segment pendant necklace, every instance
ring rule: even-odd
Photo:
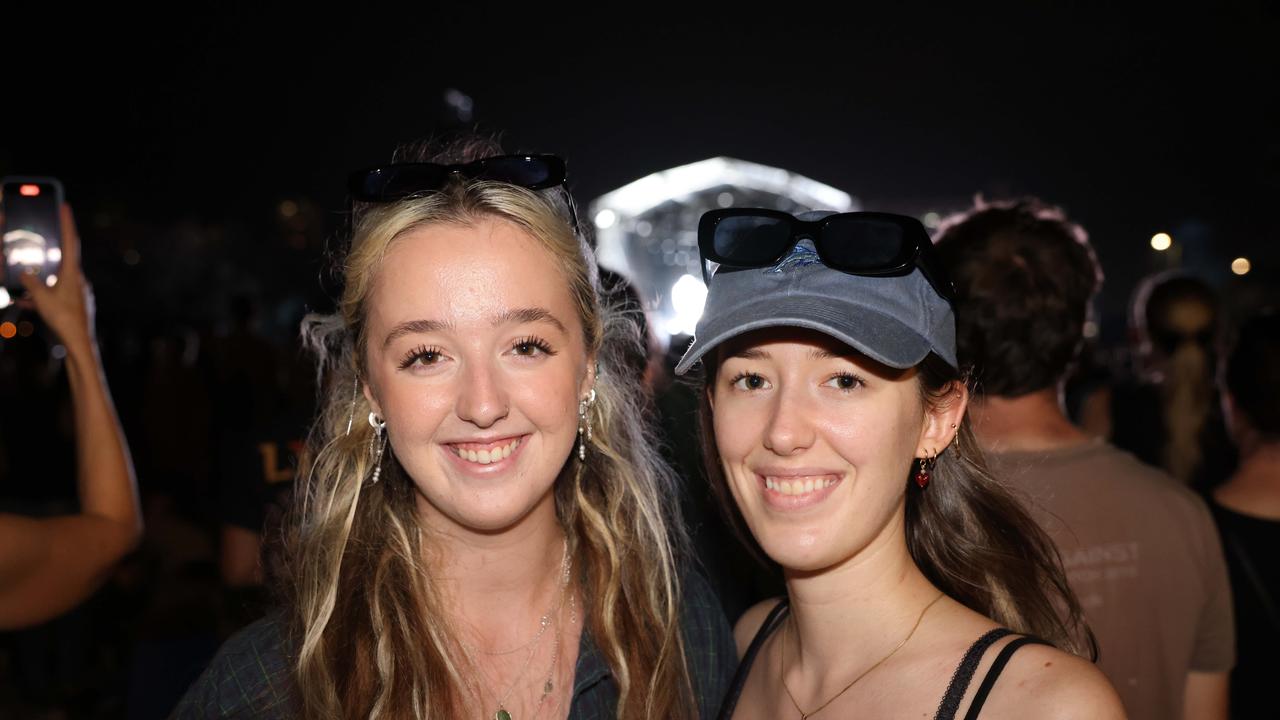
[[[824,709],[851,688],[860,680],[896,654],[911,638],[919,627],[926,612],[942,598],[944,594],[940,593],[921,612],[911,630],[896,647],[875,663],[858,675],[841,690],[816,708],[807,712],[802,709],[786,683],[786,641],[785,637],[780,638],[781,656],[781,674],[780,678],[783,688],[795,709],[799,714],[801,720],[806,720]],[[788,629],[794,634],[794,616],[791,616]],[[499,720],[510,720],[509,716]]]
[[[543,693],[538,702],[538,709],[542,706],[544,700],[554,691],[553,675],[558,657],[560,641],[559,624],[559,617],[566,600],[566,594],[571,576],[571,566],[566,538],[561,563],[561,585],[557,601],[553,607],[540,618],[538,631],[530,641],[514,648],[498,651],[481,651],[465,641],[459,639],[459,643],[474,668],[479,668],[474,656],[477,652],[491,656],[509,655],[522,650],[528,649],[525,661],[510,685],[497,700],[497,708],[490,717],[494,720],[513,720],[513,715],[505,708],[505,703],[526,673],[540,645],[540,641],[554,621],[557,626],[555,644],[553,648],[551,668],[543,687]],[[568,598],[570,606],[571,618],[576,618],[573,596],[569,593]]]

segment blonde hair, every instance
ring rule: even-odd
[[[569,221],[571,200],[560,190],[537,192],[502,183],[461,181],[431,195],[363,208],[354,222],[350,250],[343,265],[345,285],[337,314],[304,320],[304,337],[320,352],[327,393],[308,442],[313,459],[304,476],[286,536],[286,590],[297,654],[294,669],[299,708],[305,717],[440,718],[460,716],[466,668],[428,561],[432,548],[414,506],[415,489],[388,445],[380,483],[370,485],[372,429],[364,420],[371,408],[357,388],[364,374],[366,303],[383,256],[394,241],[421,226],[442,223],[469,225],[489,216],[512,223],[540,242],[562,268],[582,324],[587,351],[598,358],[593,440],[584,463],[572,453],[554,489],[557,516],[567,537],[584,608],[584,624],[611,669],[618,688],[617,718],[690,717],[695,707],[679,623],[680,591],[676,565],[685,545],[680,525],[670,522],[675,485],[641,419],[639,380],[626,371],[626,346],[640,341],[633,322],[600,305],[596,265],[590,248]]]

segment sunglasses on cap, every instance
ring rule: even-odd
[[[916,267],[940,296],[949,302],[954,300],[954,289],[933,252],[932,242],[922,224],[914,218],[889,213],[869,212],[840,213],[810,221],[801,220],[785,212],[765,209],[729,208],[706,212],[700,220],[698,238],[705,281],[709,283],[712,274],[707,261],[732,269],[775,267],[803,239],[811,240],[820,260],[828,268],[859,276],[906,276]]]

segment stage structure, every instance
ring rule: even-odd
[[[817,209],[852,211],[860,209],[857,200],[845,192],[786,170],[720,156],[657,172],[596,198],[588,208],[595,227],[600,265],[622,274],[634,284],[646,304],[657,339],[666,346],[674,336],[692,335],[707,294],[698,262],[696,230],[700,216],[707,210],[723,207],[765,207],[796,213]]]

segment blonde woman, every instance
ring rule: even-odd
[[[261,621],[231,639],[174,713],[179,717],[228,716],[338,718],[689,718],[713,712],[732,674],[733,648],[729,627],[704,581],[679,570],[681,534],[672,522],[670,480],[647,437],[637,409],[638,381],[621,369],[630,322],[599,307],[595,260],[577,229],[559,158],[503,155],[493,144],[473,139],[436,153],[420,147],[401,152],[394,164],[352,176],[356,210],[338,317],[312,321],[308,333],[331,357],[327,397],[311,443],[314,455],[287,538],[285,615]]]

